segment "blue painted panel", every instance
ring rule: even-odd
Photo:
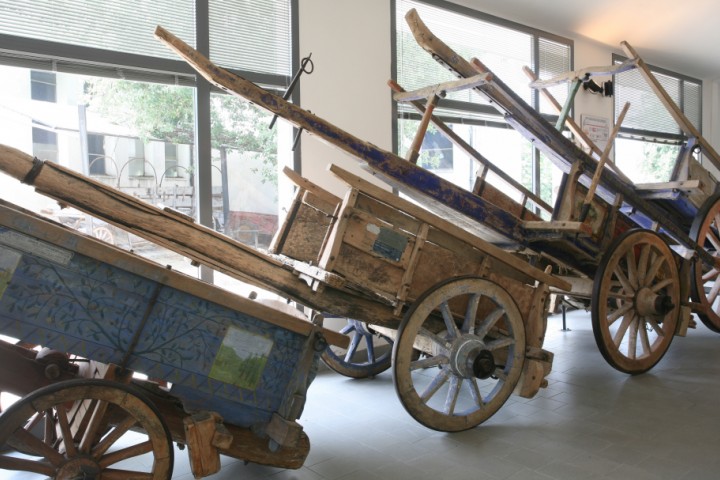
[[[205,399],[194,406],[207,410],[210,399],[215,410],[232,423],[243,426],[268,421],[271,414],[279,409],[287,394],[288,386],[296,377],[299,360],[303,355],[306,337],[251,316],[199,298],[190,294],[82,255],[42,243],[44,251],[32,253],[7,246],[7,229],[0,226],[0,259],[0,333],[30,342],[106,363],[121,363],[141,325],[155,291],[159,288],[158,295],[127,364],[128,368],[174,383],[173,393],[183,400]]]

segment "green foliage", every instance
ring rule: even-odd
[[[643,177],[646,181],[665,182],[670,180],[679,150],[677,145],[648,142],[643,142],[643,156],[645,160],[641,165],[640,171]]]
[[[215,379],[242,387],[247,389],[254,390],[259,383],[267,362],[267,358],[262,356],[254,356],[246,358],[242,358],[238,356],[234,349],[225,345],[221,345],[219,352],[213,365],[209,376]]]
[[[94,79],[86,84],[86,99],[91,109],[117,124],[125,125],[135,130],[142,141],[155,140],[178,144],[194,144],[194,89],[186,87],[108,79]],[[256,170],[265,182],[277,185],[277,129],[269,129],[270,115],[249,103],[225,94],[213,94],[211,98],[211,137],[212,147],[241,152],[245,155],[260,156],[264,165]]]

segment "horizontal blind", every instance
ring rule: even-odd
[[[238,70],[287,76],[291,73],[292,46],[291,11],[290,0],[216,0],[209,3],[210,31],[210,56],[213,61],[221,66]]]
[[[0,33],[21,37],[161,58],[176,59],[177,55],[154,38],[155,26],[161,25],[190,44],[195,45],[195,6],[192,0],[131,0],[127,1],[107,0],[16,0],[0,2]]]
[[[442,67],[417,45],[404,18],[407,11],[415,7],[423,20],[434,33],[465,59],[476,57],[484,63],[521,97],[530,103],[532,98],[527,79],[522,72],[522,66],[533,66],[533,35],[459,13],[412,0],[398,0],[396,19],[397,49],[397,80],[407,91],[454,79],[453,75]],[[480,97],[468,90],[447,95],[450,99],[482,103]]]
[[[542,37],[538,39],[539,51],[539,59],[538,63],[539,67],[538,77],[541,79],[547,79],[555,77],[561,74],[572,70],[571,59],[571,48],[569,45],[550,40]],[[559,85],[555,85],[547,89],[552,96],[563,106],[568,96],[569,86],[566,82]],[[540,94],[540,112],[555,115],[559,112]]]
[[[615,97],[615,121],[627,101],[631,104],[622,125],[622,129],[633,129],[661,135],[677,135],[682,133],[676,122],[641,74],[639,69],[634,69],[614,75]],[[673,101],[683,112],[697,129],[701,130],[701,107],[702,83],[698,80],[687,79],[679,75],[664,71],[660,73],[656,68],[650,67],[654,76]],[[619,64],[627,59],[615,55],[614,63]]]

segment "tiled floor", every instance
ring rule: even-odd
[[[604,362],[593,340],[589,312],[569,312],[567,320],[570,331],[561,331],[561,316],[550,317],[545,348],[556,354],[549,386],[532,400],[513,396],[492,419],[472,430],[448,435],[421,427],[404,410],[396,396],[389,370],[373,379],[353,380],[322,370],[310,388],[306,409],[301,420],[313,446],[303,468],[295,471],[245,464],[226,457],[223,470],[210,479],[334,480],[517,479],[720,479],[720,401],[720,337],[700,324],[684,338],[676,337],[664,359],[652,371],[634,378],[616,371]],[[191,480],[185,452],[176,451],[175,478]]]

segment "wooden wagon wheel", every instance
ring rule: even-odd
[[[321,356],[322,361],[330,368],[340,374],[353,378],[367,378],[378,374],[390,368],[393,340],[383,335],[375,333],[363,322],[352,319],[347,319],[347,325],[341,329],[340,333],[352,336],[347,350],[332,346],[327,347]],[[380,339],[382,343],[380,346],[382,351],[377,356],[375,340]],[[366,354],[363,358],[358,358],[357,354],[364,345]]]
[[[596,273],[593,289],[591,313],[594,336],[600,351],[607,362],[619,371],[631,374],[643,373],[653,367],[667,351],[675,332],[680,312],[680,290],[678,270],[672,252],[664,240],[657,234],[648,230],[631,230],[616,239],[608,249]]]
[[[720,333],[720,300],[719,296],[720,288],[720,268],[716,266],[711,268],[700,262],[694,262],[691,271],[691,292],[694,302],[699,303],[701,308],[695,310],[699,318],[710,330]],[[720,257],[720,194],[716,194],[707,199],[696,215],[690,230],[690,237],[701,247],[714,257]]]
[[[173,464],[173,448],[168,430],[155,407],[143,398],[142,393],[129,386],[103,380],[78,379],[55,383],[37,390],[18,401],[0,416],[0,446],[10,448],[13,452],[0,455],[0,469],[36,473],[41,477],[61,480],[88,479],[119,480],[170,480]],[[141,441],[133,437],[129,446],[126,437],[119,441],[130,429],[143,432]],[[152,466],[147,462],[133,461],[136,457],[149,452],[153,454]]]
[[[92,232],[94,237],[99,239],[107,243],[111,244],[115,244],[114,236],[110,228],[106,226],[100,226],[93,228]]]
[[[494,282],[474,277],[462,277],[443,282],[421,296],[411,307],[401,323],[393,351],[393,370],[395,387],[402,404],[409,414],[420,423],[435,430],[450,432],[473,428],[489,418],[502,406],[513,391],[520,377],[525,353],[525,338],[524,325],[518,308],[508,292]],[[419,359],[415,350],[422,352]]]

